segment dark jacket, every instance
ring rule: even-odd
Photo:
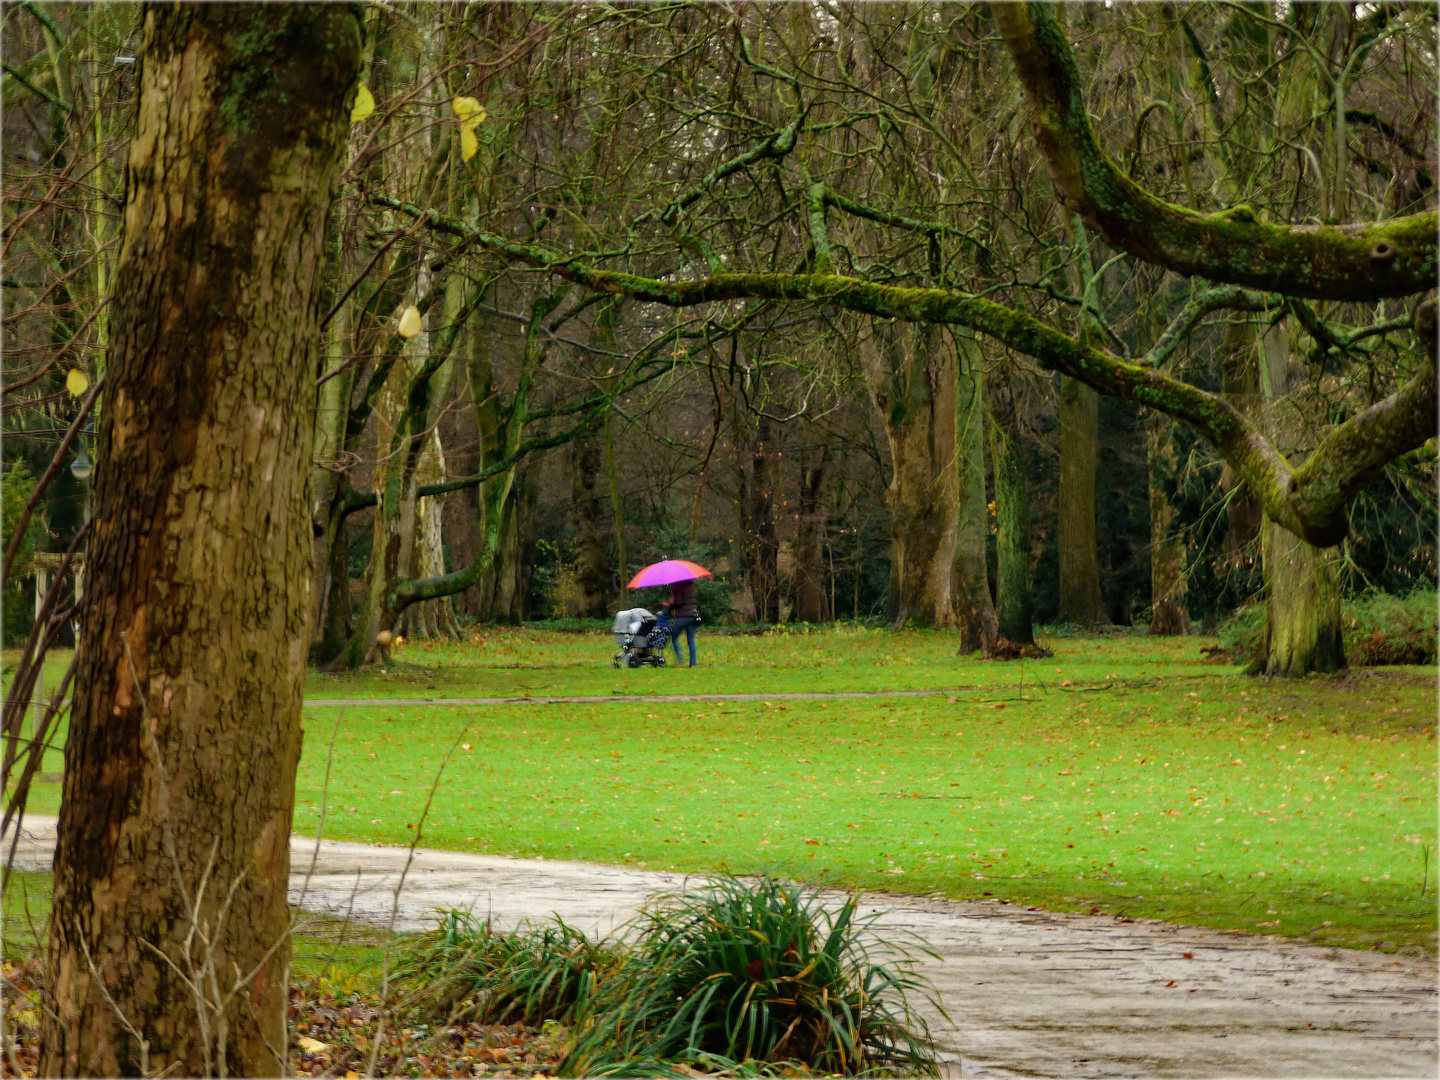
[[[693,581],[676,582],[672,587],[672,594],[670,602],[671,618],[692,617],[698,617],[699,613],[696,587]]]

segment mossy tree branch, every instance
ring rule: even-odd
[[[1114,245],[1141,259],[1183,274],[1310,299],[1365,301],[1413,295],[1434,287],[1440,262],[1437,258],[1437,213],[1429,212],[1372,224],[1345,226],[1286,226],[1260,221],[1248,207],[1237,206],[1218,213],[1202,214],[1165,202],[1130,179],[1101,149],[1087,115],[1076,60],[1050,4],[1032,2],[996,4],[991,10],[1017,68],[1032,115],[1032,129],[1048,163],[1060,199]]]
[[[1318,547],[1336,544],[1347,533],[1346,502],[1391,459],[1422,444],[1434,434],[1436,387],[1434,363],[1422,363],[1420,372],[1402,390],[1337,427],[1304,464],[1295,469],[1241,413],[1220,398],[1155,369],[1206,312],[1222,307],[1256,310],[1268,306],[1269,299],[1232,286],[1209,289],[1192,300],[1142,363],[1130,363],[1093,342],[1078,341],[1023,311],[958,291],[885,285],[839,274],[727,273],[691,280],[665,281],[622,272],[593,269],[577,259],[471,229],[462,222],[378,195],[370,201],[428,219],[431,228],[447,231],[593,290],[675,308],[741,299],[759,299],[829,305],[878,317],[963,326],[990,336],[1035,359],[1041,366],[1078,379],[1100,392],[1148,406],[1185,424],[1207,439],[1254,490],[1275,522]],[[1419,307],[1417,331],[1433,325],[1433,303]]]

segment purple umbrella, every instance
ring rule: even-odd
[[[694,580],[701,577],[712,578],[711,572],[698,564],[685,560],[666,560],[643,568],[629,583],[627,588],[638,588],[662,586],[684,581]]]

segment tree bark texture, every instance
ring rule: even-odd
[[[956,623],[952,599],[960,482],[956,468],[956,354],[937,327],[872,320],[870,333],[861,341],[860,354],[867,389],[884,426],[892,460],[892,475],[887,493],[892,525],[892,581],[891,614],[897,626],[911,619],[928,626],[951,627]]]
[[[1060,470],[1058,494],[1059,619],[1088,629],[1108,620],[1101,594],[1096,534],[1095,492],[1099,442],[1098,421],[1099,395],[1094,390],[1069,377],[1060,376]]]
[[[1173,482],[1177,465],[1171,422],[1160,414],[1150,413],[1146,419],[1151,545],[1151,569],[1152,603],[1148,634],[1152,636],[1173,636],[1189,634],[1189,624],[1185,606],[1184,545],[1170,530],[1176,511],[1166,493],[1166,485]]]
[[[135,133],[129,149],[123,243],[116,278],[104,413],[101,420],[87,591],[56,852],[41,1069],[48,1076],[279,1075],[285,1070],[289,844],[307,644],[312,543],[309,497],[323,237],[361,58],[361,17],[353,5],[156,5],[146,7]]]
[[[1263,536],[1264,570],[1268,601],[1268,625],[1262,671],[1268,675],[1298,679],[1312,671],[1331,672],[1346,668],[1341,631],[1339,554],[1336,548],[1319,549],[1266,520]]]
[[[960,655],[990,651],[998,632],[996,612],[989,585],[986,552],[989,516],[987,506],[984,455],[984,418],[982,357],[978,343],[971,337],[957,334],[959,365],[957,369],[956,437],[959,498],[954,576],[955,592],[954,608],[961,638]]]
[[[1016,644],[1033,644],[1030,585],[1030,557],[1031,535],[1027,484],[1024,467],[1018,410],[1014,396],[1013,377],[1002,371],[991,375],[985,382],[991,401],[991,445],[994,474],[997,527],[997,619],[999,636]]]

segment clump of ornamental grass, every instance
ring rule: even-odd
[[[482,922],[466,911],[446,911],[437,929],[419,936],[405,949],[396,968],[399,980],[409,988],[405,1005],[426,1007],[482,1023],[503,1024],[538,1024],[547,1019],[562,1020],[589,1008],[599,985],[611,977],[625,961],[624,949],[613,943],[591,941],[584,933],[561,920],[508,933],[495,932],[488,920]]]
[[[910,1005],[917,994],[940,1010],[932,989],[914,970],[912,953],[874,933],[874,916],[860,917],[854,895],[835,903],[819,890],[766,876],[754,881],[725,876],[710,878],[700,889],[663,896],[614,940],[594,943],[563,923],[504,936],[455,912],[412,949],[406,972],[426,989],[476,1009],[485,1020],[559,1021],[567,1030],[557,1076],[693,1076],[696,1070],[729,1076],[836,1075],[937,1075],[937,1063],[926,1023]]]

